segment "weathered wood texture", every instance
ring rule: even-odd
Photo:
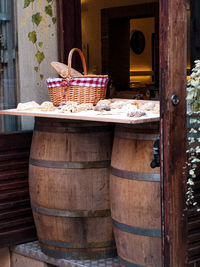
[[[38,236],[43,252],[50,256],[79,259],[110,257],[116,254],[110,211],[109,190],[109,174],[112,144],[113,128],[112,124],[107,125],[99,123],[81,122],[72,122],[65,120],[47,119],[37,118],[36,120],[31,149],[29,175],[31,202]]]
[[[68,56],[69,53],[72,48],[82,48],[81,27],[81,4],[80,0],[59,0],[58,3],[58,11],[59,17],[58,15],[59,21],[58,25],[59,29],[59,36],[58,38],[60,46],[60,61],[67,64],[67,60]],[[74,56],[72,65],[77,71],[82,71],[82,68],[80,59],[77,54]]]
[[[98,113],[94,111],[90,111],[70,113],[61,113],[60,111],[56,110],[52,112],[46,112],[38,110],[31,110],[19,111],[15,109],[11,109],[9,110],[2,110],[1,109],[0,114],[5,114],[19,116],[37,117],[56,118],[64,119],[77,120],[91,121],[108,122],[117,123],[134,124],[151,122],[155,121],[159,121],[159,114],[154,114],[142,117],[128,117],[126,113],[121,114],[119,113],[113,114],[115,113],[108,114],[102,113]],[[145,103],[145,100],[136,100]],[[126,101],[125,99],[122,100]]]
[[[186,127],[186,77],[187,55],[186,44],[187,46],[187,28],[186,1],[174,0],[160,0],[160,82],[161,104],[161,161],[162,165],[161,172],[162,210],[162,229],[163,233],[162,246],[163,260],[162,267],[182,267],[186,266],[187,258],[187,230],[185,209],[186,187],[186,182],[187,176],[183,174],[186,158],[186,135],[185,131]],[[171,97],[175,92],[181,100],[177,106],[172,106]]]
[[[111,216],[113,220],[114,231],[118,254],[122,266],[138,266],[161,267],[161,229],[160,186],[160,168],[151,169],[150,164],[153,159],[153,145],[156,138],[159,134],[159,123],[134,126],[116,126],[114,140],[111,163],[110,191],[111,205]]]
[[[35,240],[36,238],[35,228],[30,205],[28,185],[28,165],[32,133],[30,132],[18,132],[20,133],[1,134],[0,137],[0,247],[8,246],[29,241]]]

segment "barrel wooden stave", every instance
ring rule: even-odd
[[[134,224],[135,227],[147,228],[152,229],[160,229],[160,215],[161,217],[160,208],[160,203],[159,199],[160,195],[160,184],[158,183],[155,184],[151,182],[130,180],[111,175],[110,180],[111,185],[110,192],[112,198],[111,202],[112,218],[117,221],[122,222],[125,224],[130,225]]]
[[[29,186],[31,191],[32,201],[32,205],[40,205],[47,208],[57,209],[64,210],[94,210],[105,210],[110,209],[109,190],[109,182],[107,178],[109,175],[109,168],[93,169],[79,169],[75,170],[71,169],[58,169],[39,167],[34,166],[30,165],[29,169],[31,176],[35,178],[30,180]],[[56,201],[52,196],[56,195]]]
[[[159,168],[151,169],[150,163],[153,159],[153,146],[155,139],[158,134],[158,126],[144,128],[135,126],[131,128],[125,125],[116,127],[111,162],[110,188],[111,206],[111,214],[113,221],[116,244],[121,266],[136,266],[161,267],[161,221],[160,198]]]
[[[138,235],[132,234],[122,231],[121,232],[118,228],[114,227],[115,236],[117,236],[117,248],[119,256],[120,264],[122,266],[131,266],[130,264],[136,264],[132,266],[139,266],[157,267],[161,266],[160,253],[161,255],[161,242],[160,238],[150,238],[147,236]]]
[[[46,119],[48,120],[37,118],[34,131],[30,157],[29,176],[31,203],[38,236],[42,251],[48,255],[57,258],[64,257],[76,259],[82,259],[108,257],[116,255],[116,251],[113,234],[109,200],[109,174],[112,143],[112,126],[103,124],[80,122],[74,123],[64,120]]]

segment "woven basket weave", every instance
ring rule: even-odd
[[[81,50],[77,48],[73,48],[70,52],[68,56],[68,75],[66,79],[47,79],[48,93],[49,91],[50,98],[54,106],[59,106],[60,103],[64,101],[74,101],[79,104],[84,103],[92,103],[94,106],[100,99],[105,99],[106,95],[107,86],[107,82],[94,86],[96,80],[102,79],[103,80],[108,81],[108,75],[87,75],[87,70],[84,56]],[[72,55],[76,50],[80,55],[83,68],[84,74],[83,76],[79,76],[71,77],[71,67]],[[92,86],[88,83],[84,85],[84,83],[79,83],[83,85],[73,85],[73,80],[77,81],[85,79],[85,78],[90,80]]]

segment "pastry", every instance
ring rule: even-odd
[[[127,116],[130,117],[135,117],[136,118],[141,117],[145,115],[146,115],[146,113],[142,111],[136,110],[132,111],[128,111]]]
[[[95,111],[105,111],[103,110],[110,111],[111,110],[110,106],[109,106],[105,104],[97,104],[94,108]]]
[[[81,103],[83,104],[79,104],[77,108],[78,108],[78,111],[91,110],[93,109],[93,104],[91,103]]]
[[[121,109],[125,104],[126,106],[126,102],[124,101],[117,101],[110,104],[110,106],[111,109],[118,109],[116,108]]]
[[[46,102],[43,102],[40,106],[41,111],[53,111],[54,109],[53,103],[48,101],[44,101]]]
[[[30,101],[30,102],[23,103],[19,103],[17,106],[17,110],[20,111],[27,110],[31,110],[40,108],[40,105],[38,104],[34,101]]]
[[[160,112],[160,107],[158,103],[156,106],[155,104],[154,111],[153,109],[152,113],[157,114],[161,113]]]
[[[143,110],[150,111],[154,110],[155,104],[156,103],[150,102],[146,103],[145,103],[139,107],[141,108],[139,109]]]
[[[99,100],[97,104],[103,104],[110,105],[111,103],[112,102],[108,99],[101,99],[103,100]]]
[[[71,101],[66,101],[65,105],[62,105],[61,108],[61,112],[65,113],[65,112],[69,113],[70,112],[77,112],[78,110],[78,106],[77,102]]]

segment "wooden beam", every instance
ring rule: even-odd
[[[79,0],[58,0],[57,4],[58,6],[58,37],[59,41],[58,42],[60,49],[59,54],[59,58],[63,63],[67,63],[68,55],[71,49],[75,47],[80,48],[80,50],[82,45],[81,34],[81,1]],[[73,67],[78,70],[82,71],[81,63],[80,58],[76,53],[72,60],[73,62]]]
[[[187,236],[185,208],[186,190],[186,175],[183,175],[186,158],[186,140],[185,142],[186,130],[186,77],[187,55],[187,27],[186,0],[160,0],[160,82],[161,104],[161,181],[162,203],[162,249],[163,267],[182,267],[186,266],[187,258]],[[178,105],[174,106],[171,101],[172,94],[177,94],[180,101]]]

